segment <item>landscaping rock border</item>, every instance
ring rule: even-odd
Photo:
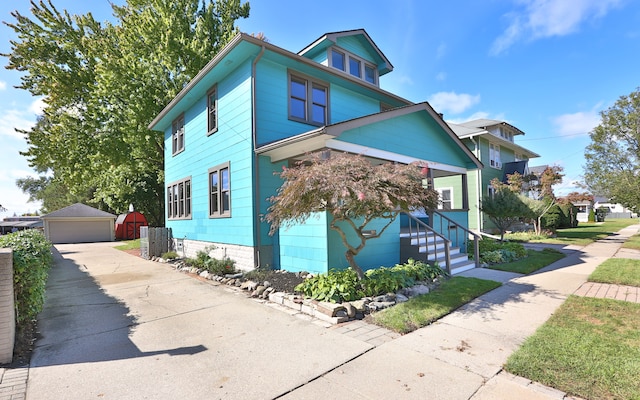
[[[151,257],[152,261],[170,264],[176,271],[189,274],[233,288],[248,295],[249,297],[271,302],[310,316],[331,324],[338,324],[358,319],[362,319],[368,314],[376,312],[406,301],[410,298],[428,293],[439,285],[440,281],[430,282],[421,282],[411,287],[404,288],[395,293],[390,293],[373,297],[367,297],[354,301],[339,303],[333,303],[314,300],[295,293],[287,293],[274,289],[268,281],[258,282],[244,278],[244,273],[228,274],[223,276],[212,274],[205,270],[187,265],[182,259],[166,260],[159,257]],[[293,274],[303,278],[308,278],[314,275],[306,272],[297,272]],[[293,273],[291,272],[278,270],[277,273]]]

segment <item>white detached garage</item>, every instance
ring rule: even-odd
[[[72,205],[42,216],[45,235],[49,241],[55,244],[70,243],[103,242],[114,240],[114,226],[117,216],[80,203],[77,203]]]

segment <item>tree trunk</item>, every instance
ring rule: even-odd
[[[351,268],[355,271],[357,275],[360,280],[364,279],[364,274],[363,270],[359,267],[355,261],[355,255],[351,250],[347,250],[345,253],[346,258]]]

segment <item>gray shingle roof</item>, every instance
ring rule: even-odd
[[[42,216],[42,218],[60,218],[64,217],[85,218],[117,218],[116,215],[111,214],[107,212],[99,210],[81,203],[77,203],[61,209]]]

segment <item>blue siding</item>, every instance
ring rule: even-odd
[[[396,219],[385,231],[380,238],[366,240],[366,245],[355,258],[356,263],[364,270],[386,266],[392,266],[396,264],[400,261],[400,256],[399,252],[400,246],[400,226],[399,219]],[[341,269],[345,269],[349,267],[348,263],[345,256],[346,249],[339,234],[329,227],[329,268]],[[351,227],[341,224],[344,228],[349,244],[357,246],[359,243],[359,239]],[[365,230],[375,230],[379,232],[388,221],[385,219],[379,219],[370,222],[367,226]]]
[[[356,144],[372,147],[413,157],[461,167],[465,168],[469,160],[465,153],[455,144],[454,139],[447,135],[441,127],[429,117],[424,113],[414,113],[396,118],[372,124],[368,126],[354,129],[347,131],[340,136],[340,140]]]
[[[258,146],[309,131],[317,128],[317,126],[288,120],[288,68],[265,59],[259,63],[257,67],[256,96],[256,107],[258,138]],[[380,112],[380,100],[364,96],[346,88],[335,84],[329,84],[329,123],[336,123]],[[295,74],[295,70],[290,70]]]
[[[192,176],[192,218],[188,220],[167,220],[167,226],[172,228],[174,237],[233,244],[252,246],[254,241],[252,228],[254,224],[253,199],[253,166],[251,140],[251,89],[250,80],[251,64],[247,61],[218,83],[218,98],[219,130],[207,137],[207,121],[206,96],[202,96],[194,105],[185,112],[185,151],[175,156],[171,156],[171,128],[165,132],[165,155],[166,183]],[[208,169],[227,162],[230,162],[231,218],[209,218]]]
[[[328,222],[326,213],[316,213],[307,220],[306,223],[297,225],[287,228],[281,228],[279,233],[280,253],[280,268],[289,271],[306,271],[314,273],[322,273],[327,272],[328,258],[328,253],[327,226]]]
[[[371,55],[369,51],[369,47],[363,45],[362,41],[355,36],[344,36],[337,39],[337,45],[342,48],[355,55],[362,58],[367,61],[373,64],[377,64],[375,60]]]
[[[336,123],[380,112],[380,103],[378,100],[358,94],[343,87],[333,84],[330,88],[331,119],[332,123]]]

